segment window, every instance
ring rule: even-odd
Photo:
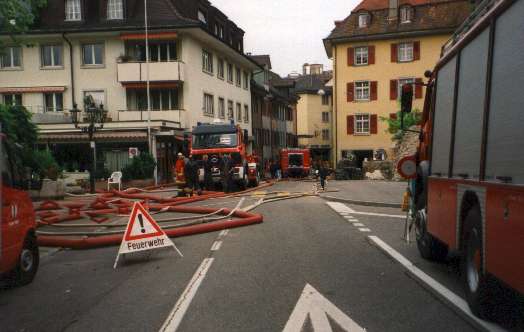
[[[66,0],[65,9],[65,17],[66,21],[77,21],[81,20],[81,5],[80,0]]]
[[[21,66],[21,48],[19,47],[14,46],[12,47],[7,47],[5,48],[3,53],[0,58],[0,68],[7,69],[20,68]]]
[[[201,10],[198,10],[198,20],[205,24],[207,24],[206,14]]]
[[[228,101],[228,119],[230,120],[234,120],[234,116],[233,101],[229,100]]]
[[[218,116],[221,118],[225,118],[225,102],[224,98],[219,98],[218,101]]]
[[[108,0],[107,5],[107,19],[110,20],[123,19],[123,0]]]
[[[358,114],[356,115],[355,116],[355,124],[356,134],[370,134],[370,118],[369,114]]]
[[[330,133],[329,129],[322,129],[322,140],[330,140]]]
[[[214,96],[209,94],[204,94],[203,99],[203,109],[204,115],[213,116],[214,114]]]
[[[96,44],[86,44],[82,45],[82,64],[86,66],[99,66],[104,64],[104,55],[103,57],[104,50],[104,46],[101,42]]]
[[[221,38],[219,39],[224,39],[224,27],[220,25],[219,24],[218,30],[219,28],[218,35]]]
[[[415,79],[413,78],[403,78],[405,79],[400,79],[398,80],[398,84],[397,97],[398,95],[399,99],[402,94],[402,89],[403,85],[407,84],[411,84],[413,89],[413,92],[415,92]]]
[[[237,67],[236,70],[236,84],[239,88],[241,85],[241,80],[242,80],[241,76],[241,72],[240,68]]]
[[[233,83],[233,75],[234,77],[233,70],[233,65],[230,63],[228,63],[227,66],[227,79],[229,83]]]
[[[63,66],[62,51],[63,50],[62,45],[43,45],[41,48],[41,67],[59,67]]]
[[[413,43],[401,43],[399,44],[398,45],[398,56],[399,62],[406,62],[413,61]]]
[[[172,41],[161,42],[155,41],[149,41],[149,57],[151,62],[162,62],[175,61],[178,59],[177,52],[177,47],[176,42]],[[146,51],[145,42],[140,41],[126,44],[126,55],[130,57],[132,61],[139,61],[146,62]]]
[[[354,49],[355,55],[355,65],[367,65],[368,63],[368,47],[357,47]]]
[[[329,112],[322,112],[322,122],[325,123],[329,123],[330,119],[329,121],[330,115],[329,117]]]
[[[4,94],[3,97],[3,103],[7,105],[20,106],[22,106],[22,94]]]
[[[243,74],[243,88],[247,90],[248,90],[249,86],[249,75],[248,73],[244,71]]]
[[[365,101],[371,100],[370,99],[370,85],[369,81],[361,81],[359,82],[355,82],[355,94],[356,100]]]
[[[44,112],[58,112],[63,111],[63,94],[61,93],[45,93],[44,96]]]
[[[205,50],[203,50],[202,53],[202,69],[203,71],[208,73],[213,74],[213,57],[211,53]]]
[[[85,91],[84,94],[84,100],[85,102],[85,98],[88,97],[92,98],[93,102],[94,102],[95,106],[99,107],[101,105],[105,105],[105,92],[103,91]],[[84,105],[84,107],[85,109],[86,105]]]
[[[368,27],[370,19],[370,15],[367,13],[360,13],[358,17],[358,24],[359,28]]]
[[[400,19],[401,23],[411,23],[412,17],[412,8],[408,6],[403,6],[405,7],[400,8]]]
[[[245,123],[249,123],[249,107],[248,105],[244,105],[244,118],[243,118]]]
[[[326,94],[325,94],[323,95],[322,96],[322,105],[329,105],[330,103],[330,96]]]
[[[242,105],[239,103],[236,104],[237,116],[237,121],[240,122],[242,121]]]
[[[224,79],[224,60],[222,59],[218,59],[217,62],[217,68],[218,66],[217,73],[217,77],[221,79]]]
[[[151,108],[153,111],[166,110],[176,110],[179,108],[178,103],[178,89],[151,89],[150,96]],[[139,90],[128,90],[127,94],[128,96],[128,109],[133,110],[138,110],[143,111],[147,110],[147,92],[144,88]]]

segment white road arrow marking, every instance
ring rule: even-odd
[[[307,321],[308,315],[314,331],[319,332],[325,332],[332,331],[328,316],[334,320],[344,331],[351,332],[361,332],[366,331],[310,285],[307,283],[287,323],[282,332],[301,332]]]

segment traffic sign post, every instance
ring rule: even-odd
[[[160,227],[147,211],[139,202],[135,202],[133,207],[127,227],[118,253],[113,267],[116,269],[120,255],[125,254],[150,250],[168,247],[173,247],[182,258],[182,254],[178,249],[173,242]]]

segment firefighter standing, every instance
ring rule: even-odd
[[[183,182],[185,181],[184,172],[185,164],[184,160],[184,156],[182,153],[178,153],[177,158],[178,156],[178,158],[175,164],[174,175],[175,173],[175,181],[178,182]]]
[[[224,192],[228,193],[231,192],[232,188],[232,164],[230,156],[228,154],[224,154],[221,161],[222,175],[222,184]]]
[[[192,156],[193,155],[190,155],[187,163],[185,164],[184,171],[187,187],[190,190],[194,192],[194,191],[198,190],[199,186],[198,175],[198,169],[197,165]]]
[[[204,181],[204,188],[207,190],[211,190],[213,189],[212,170],[212,165],[210,160],[209,159],[208,155],[204,155],[203,158]]]

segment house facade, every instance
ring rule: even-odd
[[[459,26],[470,13],[471,6],[469,1],[389,0],[363,0],[344,21],[335,22],[335,28],[324,41],[326,52],[333,61],[333,69],[335,128],[333,159],[335,163],[351,153],[355,154],[360,164],[366,158],[392,159],[394,144],[388,131],[388,124],[384,119],[395,117],[399,109],[400,88],[405,84],[412,84],[414,91],[414,109],[422,110],[425,90],[422,84],[424,72],[433,68],[440,56],[441,47],[449,38],[453,30]]]
[[[275,161],[279,159],[280,150],[286,148],[297,147],[297,97],[294,93],[294,88],[295,84],[294,80],[281,78],[278,74],[271,71],[271,61],[269,55],[251,55],[251,58],[264,69],[253,72],[252,89],[253,121],[254,152],[262,159],[263,163],[271,160]]]
[[[2,102],[16,103],[27,107],[33,114],[33,120],[38,126],[40,143],[49,147],[63,166],[67,168],[84,169],[90,163],[87,136],[74,127],[69,111],[75,106],[84,112],[84,99],[89,96],[109,113],[104,128],[95,134],[97,146],[97,169],[119,170],[129,162],[129,148],[136,147],[141,151],[147,151],[151,140],[151,151],[158,161],[159,179],[169,180],[173,155],[181,150],[184,133],[190,131],[198,122],[233,121],[251,133],[251,73],[259,66],[243,53],[243,31],[207,1],[149,0],[147,11],[149,28],[148,35],[149,52],[146,52],[145,15],[144,1],[134,0],[49,0],[38,21],[27,34],[17,37],[18,43],[10,45],[0,64],[0,97]],[[151,113],[147,111],[147,79],[149,83]],[[151,132],[148,137],[148,122]],[[4,41],[11,42],[6,35]]]
[[[333,125],[333,103],[331,82],[332,74],[330,71],[324,71],[322,65],[316,65],[304,64],[302,75],[295,78],[295,92],[299,98],[297,105],[297,125],[298,147],[310,149],[313,160],[331,161]]]

